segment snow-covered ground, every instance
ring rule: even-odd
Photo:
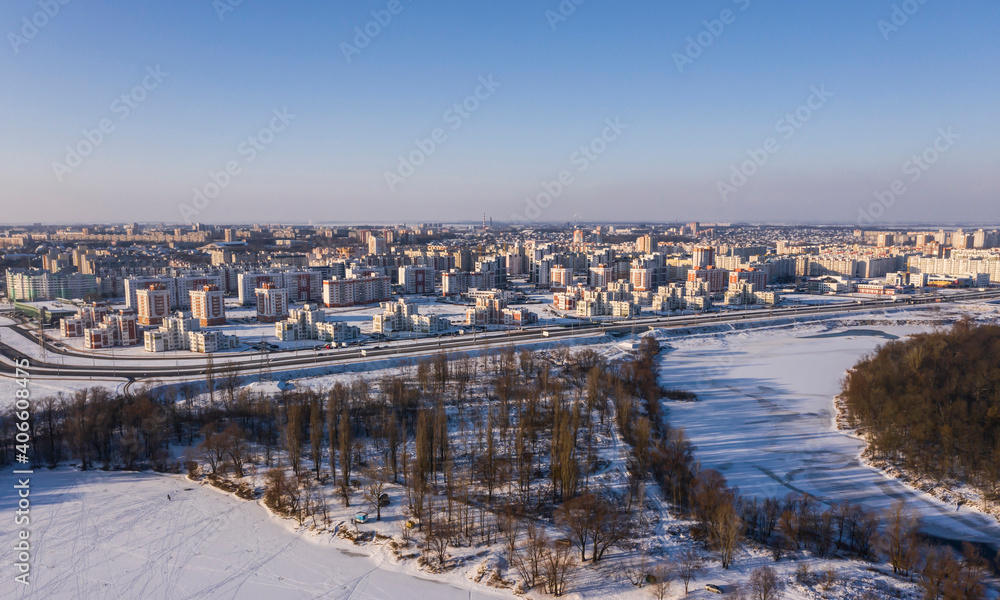
[[[511,598],[510,591],[493,590],[469,580],[471,565],[435,576],[419,570],[416,561],[397,562],[385,545],[369,544],[356,547],[334,536],[296,530],[292,521],[273,516],[257,503],[244,501],[178,476],[127,473],[78,472],[65,468],[36,472],[32,480],[33,585],[27,589],[0,582],[0,598],[435,598]],[[879,510],[903,496],[925,517],[927,531],[942,538],[999,543],[1000,529],[994,520],[916,492],[859,463],[862,443],[835,428],[832,402],[845,370],[885,340],[928,330],[959,313],[929,310],[811,321],[794,325],[725,331],[729,326],[705,327],[701,333],[657,332],[671,349],[662,356],[663,384],[697,392],[699,403],[669,403],[669,420],[687,430],[702,466],[717,468],[745,494],[783,496],[790,491],[805,491],[828,503],[845,499]],[[806,558],[815,572],[834,567],[846,581],[827,593],[792,585],[784,599],[858,598],[863,588],[881,590],[893,586],[913,592],[914,584],[866,570],[869,564]],[[636,589],[622,579],[622,556],[611,556],[605,566],[583,568],[571,590],[569,598],[636,599],[650,597],[647,589]],[[732,584],[745,581],[751,567],[769,564],[790,580],[798,561],[772,562],[763,551],[743,551],[732,571],[721,571],[716,560],[695,582],[691,598],[717,598],[700,588],[706,583]],[[682,523],[663,513],[647,543],[660,545],[672,555],[692,543]],[[288,373],[297,385],[325,387],[358,374],[321,375]],[[632,339],[592,345],[608,359],[625,355],[636,342]],[[0,520],[0,538],[10,540],[16,534],[12,519]],[[400,371],[404,364],[387,362],[386,370],[364,373],[367,378]],[[996,317],[996,306],[980,305],[980,317]],[[13,505],[12,489],[7,485],[0,496],[4,505]],[[676,582],[669,597],[680,599],[682,590]],[[651,508],[662,509],[662,503],[651,497]],[[399,529],[384,523],[388,536]],[[527,597],[545,597],[537,589]]]
[[[661,376],[664,386],[694,391],[701,401],[691,403],[671,402],[669,418],[674,426],[683,427],[696,447],[695,455],[703,466],[717,469],[746,495],[782,497],[790,492],[806,492],[827,503],[845,500],[879,510],[887,508],[897,499],[904,498],[923,515],[925,532],[946,539],[986,542],[1000,548],[1000,526],[992,517],[944,503],[889,479],[858,460],[864,443],[836,428],[833,399],[839,393],[842,376],[858,359],[889,339],[932,330],[931,324],[907,324],[901,319],[894,323],[849,325],[807,324],[781,330],[766,329],[669,339],[672,350],[662,355]]]
[[[289,521],[271,515],[256,503],[241,501],[206,486],[195,484],[180,476],[128,473],[78,472],[62,469],[32,476],[31,538],[33,547],[31,586],[25,587],[12,581],[12,570],[0,585],[0,597],[43,600],[104,598],[125,600],[233,598],[246,599],[350,598],[356,600],[398,598],[436,600],[502,598],[511,595],[479,587],[455,573],[438,576],[417,572],[414,563],[401,565],[391,562],[383,549],[371,547],[349,550],[345,541],[290,531]],[[15,540],[14,519],[2,519],[0,539]],[[14,505],[9,484],[3,490],[4,506]]]

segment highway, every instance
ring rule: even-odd
[[[325,350],[291,350],[262,353],[226,353],[213,355],[216,372],[225,364],[243,374],[267,370],[273,373],[297,369],[335,366],[341,364],[434,354],[443,351],[466,351],[612,334],[640,333],[652,328],[685,328],[727,323],[750,322],[833,314],[859,313],[938,303],[950,304],[956,301],[1000,301],[1000,290],[962,292],[943,297],[935,294],[919,295],[897,300],[869,300],[827,305],[786,307],[667,317],[656,316],[604,323],[590,323],[573,326],[536,326],[503,332],[469,333],[459,336],[371,343],[365,346]],[[49,341],[46,345],[46,352],[90,360],[93,364],[65,364],[40,361],[0,342],[0,375],[13,376],[13,360],[28,358],[32,375],[50,378],[118,378],[131,380],[164,377],[203,377],[206,372],[206,355],[192,355],[178,357],[165,353],[136,356],[111,357],[58,348]],[[38,343],[17,326],[8,328]]]

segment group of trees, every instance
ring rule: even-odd
[[[844,380],[842,395],[849,424],[865,433],[870,443],[868,451],[876,458],[900,464],[913,473],[938,479],[957,478],[975,485],[995,500],[1000,499],[1000,363],[996,359],[1000,350],[1000,325],[975,325],[964,319],[946,331],[913,336],[906,340],[889,342],[854,366]]]
[[[106,388],[95,387],[78,391],[70,395],[40,398],[33,402],[29,420],[32,427],[32,466],[57,466],[61,461],[72,458],[79,461],[80,467],[85,470],[93,467],[135,469],[151,468],[163,471],[176,466],[176,462],[169,459],[168,446],[172,431],[170,425],[180,416],[177,406],[166,406],[144,393],[129,397],[111,394]],[[9,411],[0,415],[0,464],[10,464],[14,457],[15,432],[13,414]]]
[[[556,595],[566,593],[577,565],[605,560],[612,548],[630,548],[641,534],[646,482],[655,481],[672,510],[693,520],[693,532],[727,569],[747,539],[772,548],[775,556],[807,549],[824,556],[837,550],[866,558],[884,552],[902,573],[918,573],[943,591],[973,578],[982,559],[957,559],[918,543],[907,512],[881,516],[848,504],[826,507],[807,496],[792,495],[782,500],[745,498],[716,471],[699,467],[684,431],[669,425],[658,380],[659,344],[648,335],[629,359],[612,363],[589,349],[573,352],[566,348],[540,353],[508,347],[473,358],[436,355],[395,374],[336,383],[325,390],[304,388],[269,396],[249,392],[230,369],[212,367],[199,402],[193,385],[161,386],[118,397],[99,387],[34,403],[35,463],[53,465],[70,458],[84,467],[178,469],[167,451],[170,442],[191,447],[185,464],[192,475],[204,473],[217,482],[254,480],[251,476],[263,470],[263,501],[273,510],[322,527],[329,523],[329,502],[368,506],[379,520],[387,493],[397,489],[423,546],[427,564],[446,567],[451,547],[502,542],[509,566],[520,576],[524,590],[539,586]],[[663,595],[674,577],[688,585],[704,565],[694,550],[654,565],[643,565],[636,581],[650,580]],[[617,438],[626,442],[626,480],[617,493],[595,481],[617,456]],[[14,436],[10,415],[0,416],[0,462],[11,462]],[[898,537],[881,537],[879,525],[899,523]]]
[[[740,513],[745,524],[748,537],[771,548],[776,561],[785,553],[808,549],[818,556],[826,556],[835,551],[847,552],[862,558],[872,558],[875,550],[881,515],[846,501],[829,506],[822,505],[809,495],[791,493],[783,499],[769,498],[762,500],[755,498],[743,499],[740,503]]]

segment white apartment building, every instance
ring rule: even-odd
[[[316,339],[317,334],[315,328],[319,324],[325,322],[326,316],[324,311],[318,309],[317,305],[307,304],[301,309],[291,309],[287,319],[276,323],[276,335],[280,341],[290,341],[310,339]]]
[[[288,290],[289,301],[296,302],[313,302],[321,300],[323,287],[323,277],[320,271],[305,270],[307,271],[284,271],[241,273],[237,275],[237,281],[238,297],[240,304],[245,306],[255,303],[257,299],[256,290],[267,284]]]
[[[374,275],[361,278],[355,278],[327,280],[323,282],[323,304],[328,307],[339,307],[368,304],[388,300],[391,295],[391,284],[389,278],[385,276]]]
[[[465,272],[454,270],[442,274],[442,296],[466,294],[470,289],[483,290],[489,290],[496,287],[496,273],[492,271],[478,272]]]
[[[588,282],[591,287],[600,288],[606,287],[613,279],[613,270],[605,264],[600,264],[589,269],[589,280]]]
[[[137,308],[139,323],[145,326],[162,324],[164,318],[169,316],[171,308],[169,291],[163,283],[152,283],[148,288],[136,290]]]
[[[731,282],[728,290],[725,294],[724,303],[728,305],[773,305],[780,301],[780,297],[775,292],[760,291],[755,283],[750,283],[746,281]]]
[[[398,268],[398,283],[403,289],[403,293],[408,294],[427,294],[435,292],[435,269],[432,267],[408,265],[409,266],[402,266]]]
[[[193,352],[202,353],[212,353],[228,349],[233,349],[238,347],[240,342],[238,337],[226,335],[220,331],[193,331],[188,333],[188,349]]]
[[[315,327],[316,335],[316,339],[328,342],[344,342],[358,339],[360,336],[360,327],[352,326],[340,321],[318,323]]]
[[[199,320],[201,327],[222,325],[226,324],[224,293],[216,286],[206,285],[201,289],[189,291],[192,317]]]
[[[146,331],[144,335],[144,342],[145,350],[149,352],[165,352],[190,348],[189,332],[201,330],[199,321],[191,317],[189,313],[178,312],[173,316],[164,318],[163,323],[157,330]]]
[[[74,299],[78,298],[83,299],[88,295],[96,295],[99,291],[96,276],[76,273],[64,274],[58,274],[47,271],[33,270],[28,271],[11,269],[7,269],[6,273],[7,293],[10,299],[20,301],[52,300],[58,298]]]
[[[380,304],[384,312],[373,317],[373,331],[377,333],[390,333],[400,331],[427,333],[437,333],[447,331],[452,324],[445,319],[435,315],[420,315],[418,306],[401,298],[395,302],[387,302]]]
[[[278,288],[274,284],[266,283],[261,287],[255,290],[257,298],[257,319],[258,323],[274,323],[287,317],[289,309],[289,292],[287,288]]]
[[[301,309],[291,309],[288,319],[275,323],[275,329],[276,337],[282,341],[291,341],[315,339],[330,342],[341,342],[354,340],[360,338],[360,328],[348,325],[343,322],[325,322],[326,314],[315,305],[307,304]]]

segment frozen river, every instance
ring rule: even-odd
[[[805,328],[793,331],[760,331],[715,337],[703,336],[670,341],[676,349],[662,354],[661,378],[664,385],[697,392],[700,402],[669,404],[671,424],[683,427],[697,448],[695,455],[704,467],[715,468],[747,495],[782,497],[790,492],[806,492],[825,502],[848,500],[877,510],[889,507],[895,499],[904,498],[923,515],[925,533],[948,539],[984,542],[1000,548],[1000,527],[994,519],[937,501],[927,495],[917,493],[861,464],[858,459],[863,443],[836,430],[832,400],[839,391],[841,379],[848,368],[888,339],[928,330],[913,326],[890,326],[836,331],[839,335],[815,337],[819,332]]]
[[[452,600],[510,597],[469,590],[474,584],[453,577],[454,581],[434,581],[431,575],[401,572],[401,567],[379,555],[345,551],[289,531],[287,522],[271,518],[261,506],[235,499],[176,476],[124,473],[56,471],[37,471],[32,480],[32,586],[25,587],[12,581],[12,568],[0,588],[0,597],[47,600],[68,599],[199,599],[216,598],[262,600],[311,598],[369,600],[392,599]],[[14,540],[13,518],[0,523],[0,539]],[[3,503],[12,507],[11,485],[4,485]]]

